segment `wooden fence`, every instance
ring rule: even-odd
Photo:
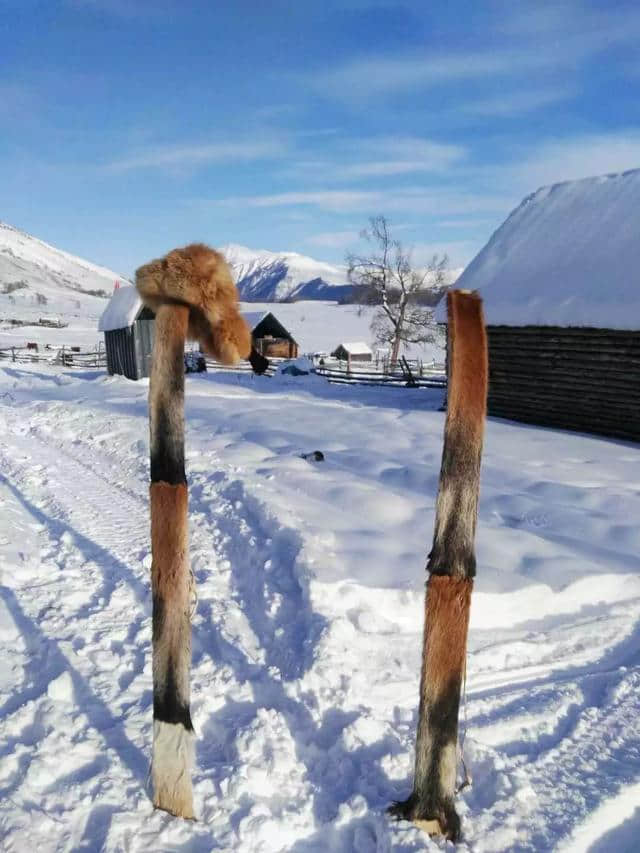
[[[352,362],[350,366],[346,362],[334,361],[313,367],[313,372],[325,378],[332,384],[392,386],[396,387],[437,388],[446,388],[446,375],[443,365],[426,365],[419,361],[404,359],[392,372],[384,362]],[[0,361],[19,363],[39,363],[81,369],[107,369],[106,351],[101,346],[91,351],[79,352],[75,348],[43,349],[35,350],[24,346],[0,349]],[[231,372],[239,374],[252,375],[252,368],[247,360],[232,366],[224,365],[208,357],[205,359],[208,372]],[[265,375],[273,376],[287,359],[271,359]]]
[[[489,382],[488,413],[492,415],[529,423],[640,441],[640,332],[589,328],[488,326],[489,360]]]
[[[331,384],[370,385],[422,388],[446,388],[446,372],[443,365],[429,364],[425,365],[422,361],[402,358],[393,370],[387,363],[367,362],[351,362],[339,361],[327,363],[325,359],[323,364],[317,364],[314,369],[317,374],[326,378]]]
[[[208,357],[205,358],[207,368],[207,372],[232,372],[242,374],[253,374],[253,370],[249,361],[241,361],[234,365],[224,365]],[[273,376],[276,372],[278,367],[285,359],[269,359],[269,366],[264,375]]]
[[[65,367],[86,369],[93,368],[98,369],[107,367],[105,350],[100,347],[92,351],[83,352],[73,348],[64,347],[53,349],[34,349],[25,346],[21,347],[11,347],[0,349],[0,360],[16,363],[38,363],[63,366]]]

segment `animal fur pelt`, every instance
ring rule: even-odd
[[[155,313],[161,304],[186,305],[189,309],[187,338],[199,341],[203,350],[222,363],[232,364],[251,355],[251,333],[238,308],[238,294],[228,266],[222,255],[203,244],[192,244],[174,251],[141,267],[136,272],[136,286],[144,303]]]
[[[150,423],[150,494],[152,559],[151,584],[152,588],[153,706],[154,724],[152,769],[153,805],[183,818],[193,818],[191,771],[193,759],[193,728],[190,712],[191,628],[189,611],[190,575],[188,548],[188,500],[184,456],[184,347],[187,336],[198,340],[203,348],[218,360],[228,364],[252,355],[251,334],[238,309],[237,292],[224,258],[204,245],[196,244],[175,251],[136,270],[136,285],[145,304],[155,312],[155,333],[149,397]],[[257,354],[251,358],[254,369],[265,368],[268,362]]]
[[[460,837],[460,821],[454,806],[459,704],[464,671],[471,596],[476,568],[474,547],[488,376],[487,344],[480,297],[467,291],[453,291],[448,294],[448,403],[433,545],[427,567],[430,576],[427,584],[414,785],[410,798],[392,805],[390,812],[395,817],[411,820],[432,834],[441,834],[454,841]]]

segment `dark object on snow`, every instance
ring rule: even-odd
[[[194,351],[189,351],[184,354],[185,373],[195,373],[206,372],[207,369],[205,357],[202,352]]]
[[[249,361],[254,372],[259,375],[264,374],[269,366],[269,360],[252,347],[249,357]]]
[[[315,450],[315,451],[308,453],[300,455],[302,459],[309,461],[324,461],[325,459],[324,455],[320,450]]]
[[[282,368],[281,373],[287,375],[298,376],[309,375],[309,371],[304,370],[298,367],[294,364],[290,364]]]

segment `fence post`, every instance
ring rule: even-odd
[[[12,362],[15,362],[16,360],[15,354],[15,350],[13,346],[11,349],[12,353]]]

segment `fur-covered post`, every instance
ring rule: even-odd
[[[460,837],[460,820],[454,805],[457,757],[458,714],[465,662],[471,596],[476,567],[474,547],[488,377],[487,345],[480,297],[468,291],[451,291],[448,295],[448,403],[433,545],[427,567],[429,573],[426,594],[419,711],[413,792],[406,801],[395,803],[389,810],[393,816],[413,821],[432,834],[441,834],[454,841]]]
[[[193,727],[190,714],[191,625],[189,611],[190,571],[188,551],[187,487],[184,463],[184,345],[187,337],[198,339],[204,349],[222,363],[233,363],[251,354],[251,334],[238,310],[236,289],[224,258],[206,246],[196,244],[171,252],[163,258],[141,267],[136,274],[136,285],[146,305],[155,311],[155,334],[149,398],[150,428],[152,583],[153,607],[153,703],[154,725],[152,769],[153,801],[155,806],[184,818],[194,817],[191,777],[193,758]],[[263,359],[252,366],[264,369],[269,363]]]

